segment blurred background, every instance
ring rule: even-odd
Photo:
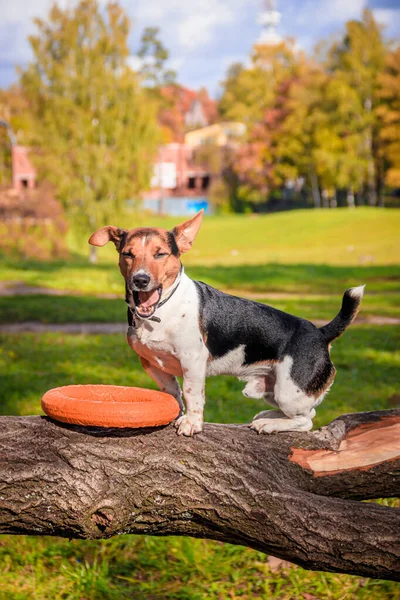
[[[367,283],[359,319],[334,346],[332,356],[339,372],[332,390],[319,409],[315,424],[320,427],[343,413],[399,406],[400,240],[400,3],[396,0],[205,0],[197,5],[181,0],[96,1],[0,0],[0,414],[40,414],[40,398],[49,388],[72,383],[100,383],[154,387],[125,341],[124,288],[114,247],[88,248],[87,239],[94,230],[106,224],[131,228],[142,225],[170,228],[204,208],[207,215],[192,250],[183,258],[187,274],[224,290],[262,302],[322,324],[338,313],[344,288]],[[97,542],[2,536],[0,540],[0,599],[167,599],[399,599],[399,589],[392,583],[324,573],[312,573],[248,549],[201,540],[128,536]],[[206,420],[220,422],[248,422],[264,407],[261,401],[243,399],[237,380],[219,377],[208,380]]]

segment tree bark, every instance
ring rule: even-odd
[[[107,538],[117,534],[182,535],[213,539],[247,546],[298,564],[307,569],[347,573],[376,578],[400,580],[400,509],[358,500],[398,496],[400,476],[400,410],[344,415],[326,427],[311,433],[295,432],[258,436],[246,426],[206,424],[203,433],[193,438],[177,437],[173,426],[149,430],[87,428],[60,424],[45,417],[0,417],[0,533],[61,536],[72,538]]]
[[[320,193],[319,188],[318,178],[313,165],[311,165],[310,170],[310,175],[312,191],[313,199],[315,208],[320,208],[321,206],[321,197]]]

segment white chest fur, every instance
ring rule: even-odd
[[[197,353],[204,352],[204,344],[199,325],[199,302],[194,282],[183,274],[181,284],[168,302],[156,311],[156,316],[160,318],[160,322],[137,319],[136,327],[129,330],[132,335],[128,335],[128,343],[140,357],[144,358],[161,370],[176,376],[180,376],[184,374],[186,363],[194,361]]]

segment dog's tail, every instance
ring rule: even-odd
[[[353,321],[357,315],[364,292],[364,285],[357,287],[351,288],[345,291],[342,302],[341,308],[337,316],[330,322],[326,325],[320,328],[320,330],[328,344],[340,336]]]

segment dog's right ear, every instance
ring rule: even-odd
[[[122,237],[126,234],[128,230],[124,229],[117,228],[112,226],[104,226],[92,234],[88,241],[88,243],[94,246],[103,246],[111,240],[115,245],[117,250],[119,250]]]

